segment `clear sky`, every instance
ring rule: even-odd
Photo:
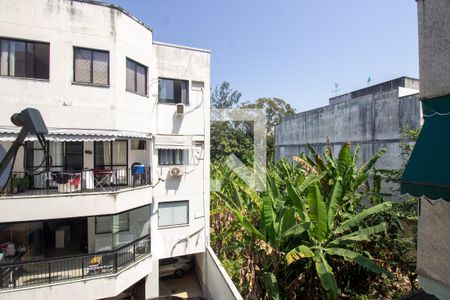
[[[110,0],[121,6],[153,28],[154,40],[210,49],[212,53],[212,88],[224,81],[229,81],[233,88],[242,92],[242,99],[252,101],[260,97],[279,97],[290,103],[299,111],[326,105],[337,82],[340,94],[365,87],[370,75],[371,85],[405,75],[418,78],[418,41],[416,0],[343,0],[337,1],[323,0],[161,0]]]

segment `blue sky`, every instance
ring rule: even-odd
[[[212,87],[229,80],[233,88],[241,91],[243,100],[253,101],[260,97],[280,97],[292,104],[299,112],[326,105],[336,83],[339,83],[340,94],[365,87],[370,75],[373,84],[402,76],[418,77],[417,13],[415,0],[378,0],[374,1],[348,0],[335,1],[315,0],[306,1],[292,0],[229,0],[225,1],[213,0],[115,0],[109,1],[121,6],[153,28],[154,40],[180,44],[212,50]]]

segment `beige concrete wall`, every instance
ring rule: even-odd
[[[420,89],[420,98],[427,99],[450,94],[450,2],[446,0],[417,0],[418,10],[419,36],[419,50]]]

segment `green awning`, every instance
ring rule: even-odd
[[[425,196],[430,199],[442,199],[450,202],[450,96],[434,98],[430,100],[422,101],[422,105],[424,118],[424,124],[410,158],[401,179],[401,193],[407,193],[415,197]]]

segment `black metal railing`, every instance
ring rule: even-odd
[[[42,172],[36,175],[30,175],[24,172],[13,172],[5,189],[2,191],[0,196],[9,196],[18,194],[25,195],[55,194],[62,193],[69,193],[115,191],[129,187],[137,187],[151,184],[151,167],[120,169],[111,169],[113,170],[104,169],[64,170],[53,166],[49,171]]]
[[[57,259],[48,259],[36,261],[7,263],[0,263],[0,289],[13,289],[72,280],[89,278],[100,275],[111,274],[116,274],[128,266],[151,253],[151,241],[150,236],[146,236],[120,247],[112,251],[107,251],[84,255],[71,256]]]

